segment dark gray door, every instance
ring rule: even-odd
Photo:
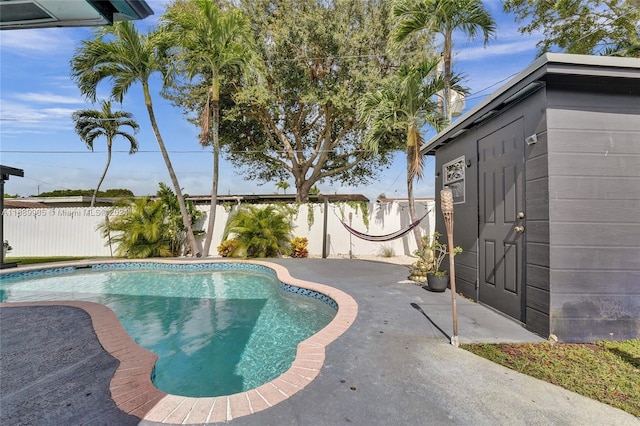
[[[478,166],[479,176],[479,300],[514,318],[524,322],[523,295],[524,266],[523,259],[524,235],[524,149],[524,127],[522,118],[511,123],[478,141],[479,162]]]

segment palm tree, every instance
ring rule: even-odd
[[[292,225],[286,212],[280,211],[275,206],[268,206],[264,208],[253,206],[238,209],[230,218],[225,229],[224,241],[230,233],[234,234],[238,242],[229,257],[257,258],[272,257],[290,253],[290,248]]]
[[[290,187],[290,184],[288,182],[284,181],[280,181],[276,183],[276,186],[278,189],[282,189],[284,194],[286,194],[286,190]]]
[[[149,88],[149,79],[154,72],[162,72],[165,79],[169,76],[162,67],[158,55],[158,49],[153,34],[142,35],[137,32],[131,22],[125,21],[103,28],[93,40],[86,40],[76,51],[71,61],[72,76],[83,94],[95,102],[97,88],[100,82],[107,80],[112,83],[111,97],[121,103],[128,89],[136,82],[142,85],[145,103],[154,133],[165,163],[178,200],[192,255],[200,256],[192,229],[191,221],[187,212],[183,195],[157,124]]]
[[[398,20],[392,34],[392,39],[397,42],[402,42],[415,32],[424,31],[441,34],[443,38],[443,49],[442,53],[444,66],[444,101],[442,105],[442,110],[447,123],[451,123],[451,89],[452,69],[451,60],[453,44],[452,35],[455,30],[462,30],[470,39],[474,39],[482,32],[485,46],[496,31],[496,24],[490,13],[486,10],[481,0],[397,0],[393,7],[393,14]]]
[[[362,121],[368,126],[363,141],[365,148],[376,154],[381,141],[386,138],[403,136],[406,140],[407,170],[407,189],[409,201],[409,209],[412,223],[417,219],[413,189],[413,180],[422,177],[423,159],[420,149],[423,143],[422,130],[428,124],[438,130],[443,126],[443,117],[437,113],[437,106],[434,99],[438,91],[443,89],[445,81],[437,74],[438,58],[427,59],[416,65],[403,65],[384,87],[376,91],[368,93],[363,97],[360,107]],[[422,250],[422,240],[419,229],[415,227],[414,234],[418,250]],[[453,78],[453,82],[457,84],[457,78]],[[464,90],[455,85],[460,90]]]
[[[168,228],[172,241],[172,250],[179,255],[186,242],[186,231],[181,219],[181,215],[178,200],[175,194],[168,185],[160,181],[159,188],[156,194],[165,206],[165,219],[168,224]],[[203,212],[197,209],[191,200],[188,199],[188,194],[183,194],[186,198],[185,203],[192,225],[196,223],[202,216]]]
[[[112,147],[113,141],[116,136],[121,136],[127,139],[130,144],[129,154],[134,154],[138,149],[138,143],[134,136],[119,129],[123,126],[129,126],[134,130],[134,134],[138,132],[139,126],[131,113],[121,111],[111,112],[111,101],[102,101],[102,110],[96,110],[86,109],[77,111],[72,114],[72,118],[75,123],[75,131],[86,144],[89,149],[93,152],[95,139],[101,136],[105,136],[107,141],[107,162],[103,172],[95,189],[91,201],[91,207],[94,207],[99,189],[107,173],[112,157]]]
[[[169,227],[169,223],[166,219],[166,207],[162,200],[151,201],[147,198],[142,198],[134,201],[126,214],[113,217],[101,227],[104,237],[112,236],[111,232],[116,232],[116,236],[109,239],[118,244],[117,252],[118,256],[125,256],[129,258],[168,257],[176,255]]]
[[[219,136],[220,112],[220,87],[225,76],[231,73],[239,75],[247,71],[254,60],[252,34],[249,19],[238,9],[233,8],[223,11],[209,0],[192,0],[184,5],[176,3],[174,8],[169,8],[164,16],[165,23],[169,36],[180,49],[179,54],[187,76],[191,79],[197,76],[204,78],[208,83],[207,97],[199,119],[201,130],[199,138],[202,146],[212,146],[213,156],[213,173],[210,209],[203,252],[208,255],[210,248],[214,229],[218,190],[220,145]]]
[[[128,207],[126,214],[113,216],[105,221],[101,228],[105,237],[118,244],[117,255],[135,258],[179,256],[184,248],[186,243],[185,230],[181,220],[181,215],[176,196],[167,184],[160,182],[157,194],[158,199],[152,201],[147,198],[125,201],[113,209],[119,209],[123,206]],[[188,199],[186,205],[193,222],[197,221],[201,214]],[[117,232],[116,236],[112,238],[112,232]]]

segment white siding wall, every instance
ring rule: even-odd
[[[111,256],[111,251],[106,239],[97,228],[104,222],[108,207],[90,208],[76,208],[5,209],[3,213],[4,217],[4,238],[9,241],[13,248],[8,257],[45,256]],[[327,231],[329,247],[329,256],[349,255],[350,246],[353,256],[378,255],[383,247],[391,247],[396,255],[412,255],[416,248],[413,233],[408,233],[402,238],[387,242],[368,242],[352,236],[339,222],[343,218],[349,224],[349,213],[352,213],[352,228],[370,235],[386,235],[405,227],[410,223],[407,202],[393,202],[389,203],[372,203],[368,205],[369,229],[364,223],[361,212],[346,204],[328,204]],[[294,221],[294,236],[309,238],[309,251],[312,256],[320,256],[322,252],[324,217],[324,204],[303,204],[298,207],[298,214]],[[423,236],[433,232],[435,221],[434,200],[420,200],[416,205],[418,217],[422,217],[430,209],[430,215],[424,219],[419,227]],[[211,255],[217,256],[216,246],[220,243],[229,214],[223,206],[218,206]],[[309,208],[313,208],[313,224],[310,229],[307,221]],[[206,228],[206,221],[195,226],[201,229]],[[209,207],[198,207],[207,213]],[[202,245],[204,237],[200,237],[198,242]]]

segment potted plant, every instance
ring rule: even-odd
[[[12,250],[12,248],[7,240],[4,240],[3,243],[3,257],[6,257],[7,253]]]
[[[448,271],[441,269],[441,265],[445,257],[450,254],[447,245],[443,244],[439,241],[440,233],[434,232],[432,237],[427,236],[423,237],[423,250],[416,252],[420,259],[411,266],[411,274],[409,279],[420,282],[427,282],[429,290],[436,292],[444,292],[448,285],[449,278]],[[462,248],[458,246],[453,249],[454,256],[462,252]]]

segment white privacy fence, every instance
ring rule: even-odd
[[[308,204],[292,205],[297,211],[294,220],[293,236],[309,238],[309,255],[320,256],[323,252],[323,240],[327,240],[328,256],[359,256],[379,255],[384,248],[392,250],[395,255],[410,255],[417,249],[412,231],[400,238],[386,242],[369,242],[351,235],[341,224],[341,219],[360,232],[371,235],[386,235],[408,226],[411,222],[406,201],[405,202],[369,203],[366,215],[368,227],[358,206],[345,203],[330,203],[326,212],[323,204]],[[5,209],[3,213],[4,219],[4,239],[8,240],[13,249],[8,255],[17,257],[40,256],[110,256],[116,252],[116,246],[110,247],[107,238],[103,237],[99,226],[103,224],[108,213],[110,217],[126,211],[107,207],[88,207],[54,208]],[[432,233],[435,226],[435,204],[433,200],[420,200],[416,205],[418,218],[422,217],[431,210],[418,227],[423,235]],[[216,249],[221,240],[230,212],[219,205],[216,212],[216,222],[210,256],[218,256]],[[206,225],[206,218],[196,225],[195,229],[203,229]],[[209,206],[197,206],[207,214]],[[202,247],[204,237],[198,237],[198,242]],[[326,239],[325,235],[325,212],[326,216]]]

